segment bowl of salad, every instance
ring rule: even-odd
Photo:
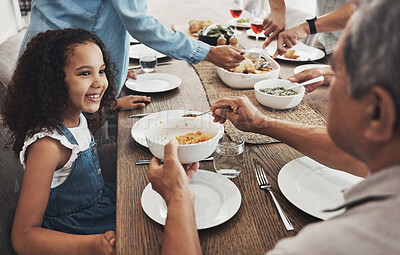
[[[291,86],[296,85],[288,80],[276,79],[269,79],[267,80],[263,80],[255,83],[254,88],[256,98],[259,103],[270,108],[282,110],[292,108],[298,105],[302,100],[304,96],[305,90],[304,86],[299,87],[291,89],[287,89]]]
[[[229,27],[223,26],[219,24],[214,24],[212,25],[204,28],[198,32],[199,38],[199,40],[204,42],[213,46],[217,46],[217,41],[220,36],[224,36],[226,40],[226,44],[229,45],[229,40],[230,38],[234,33],[233,29]]]

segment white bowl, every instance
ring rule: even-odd
[[[287,80],[279,79],[271,79],[269,80],[265,80],[257,82],[254,86],[255,95],[257,100],[263,105],[275,109],[289,109],[294,107],[298,105],[302,100],[304,96],[305,90],[303,86],[292,89],[299,93],[291,96],[276,96],[261,92],[260,89],[267,88],[271,88],[280,87],[287,88],[296,84],[291,82]]]
[[[232,88],[239,89],[246,89],[253,88],[254,84],[259,81],[266,79],[277,79],[279,75],[280,71],[280,65],[268,55],[264,53],[262,56],[268,61],[271,60],[273,61],[268,65],[275,70],[265,73],[261,74],[253,74],[235,73],[219,67],[217,67],[217,71],[219,76],[224,83],[228,86]],[[258,59],[259,53],[255,52],[249,52],[245,55]]]
[[[164,160],[164,147],[173,137],[187,134],[187,133],[200,131],[214,137],[212,139],[202,142],[194,144],[182,145],[178,145],[178,156],[180,163],[185,164],[199,161],[208,157],[214,152],[218,143],[224,132],[223,124],[215,123],[210,119],[200,118],[201,117],[189,118],[184,118],[170,119],[161,123],[159,122],[152,125],[146,132],[146,140],[149,148],[152,154],[159,159]]]

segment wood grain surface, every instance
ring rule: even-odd
[[[242,195],[242,204],[236,215],[228,221],[216,227],[199,231],[202,250],[204,254],[262,254],[273,248],[278,240],[294,235],[306,225],[319,220],[298,209],[285,198],[280,191],[277,182],[277,176],[281,168],[287,163],[303,155],[283,143],[262,145],[246,145],[245,152],[245,167],[241,174],[233,180]],[[151,159],[152,156],[148,149],[135,142],[131,136],[131,128],[138,119],[128,118],[130,114],[146,112],[150,113],[167,110],[180,109],[202,111],[209,110],[209,105],[206,94],[199,78],[190,64],[182,61],[167,59],[173,61],[173,65],[158,66],[156,72],[173,74],[181,78],[182,82],[179,88],[168,92],[152,94],[146,94],[152,97],[152,101],[145,109],[130,111],[119,111],[118,116],[118,150],[117,173],[117,246],[118,254],[160,254],[163,237],[163,226],[151,220],[144,212],[141,206],[141,195],[148,182],[147,172],[149,167],[145,165],[135,166],[135,161],[139,159]],[[208,19],[222,23],[231,18],[223,0],[204,0],[200,1],[180,0],[175,0],[173,5],[170,1],[156,0],[148,0],[149,8],[149,13],[161,20],[167,28],[174,24],[186,24],[191,18]],[[266,171],[277,199],[294,226],[295,231],[286,231],[269,194],[259,188],[255,180],[254,169],[256,167],[263,167]],[[304,100],[325,119],[327,115],[327,87],[322,87],[306,96]],[[293,74],[293,69],[301,63],[278,61],[282,68],[280,76],[286,79]],[[244,32],[239,38],[239,43],[246,47],[254,47],[255,40],[247,37]],[[212,162],[202,162],[199,168],[213,171]],[[130,91],[124,87],[121,95],[136,94],[142,94]],[[318,63],[327,63],[326,58]]]

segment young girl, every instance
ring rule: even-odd
[[[13,149],[19,157],[25,169],[24,179],[12,229],[12,244],[17,253],[48,254],[115,254],[115,224],[116,218],[115,205],[116,195],[115,186],[104,184],[99,165],[96,146],[82,112],[97,113],[104,107],[110,107],[115,104],[114,89],[115,71],[103,44],[98,37],[87,31],[80,29],[65,29],[44,32],[39,34],[31,40],[18,63],[8,90],[2,112],[5,125],[9,127],[14,142]]]

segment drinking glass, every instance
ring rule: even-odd
[[[244,8],[244,5],[243,0],[228,0],[228,4],[230,12],[232,16],[235,20],[235,24],[234,33],[236,35],[242,33],[237,30],[237,21],[241,14]]]
[[[263,32],[263,26],[262,26],[264,18],[267,16],[266,11],[261,9],[256,9],[252,11],[251,22],[251,27],[252,31],[256,34],[256,48],[258,51],[258,42],[259,34]]]
[[[222,175],[230,179],[237,177],[243,169],[244,165],[244,146],[245,142],[244,137],[238,142],[231,140],[225,133],[219,141],[213,157],[214,157],[213,162],[214,168],[217,173]]]
[[[141,52],[139,61],[141,68],[144,73],[154,72],[157,64],[157,60],[155,51],[153,50],[145,50]]]

